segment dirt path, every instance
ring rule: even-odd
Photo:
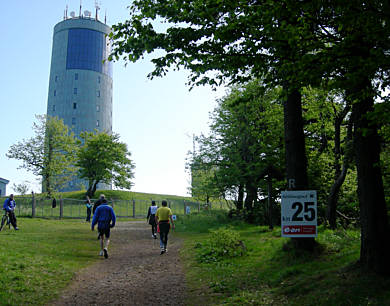
[[[150,227],[144,222],[129,221],[131,222],[118,222],[116,226],[112,231],[112,243],[109,247],[109,259],[102,258],[99,262],[79,272],[70,286],[66,289],[58,300],[50,305],[184,305],[185,281],[179,258],[180,239],[169,236],[168,247],[168,253],[163,255],[159,254],[159,239],[152,239]],[[97,251],[98,255],[98,241],[96,241]]]

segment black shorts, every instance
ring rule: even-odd
[[[104,236],[108,239],[110,236],[110,227],[108,226],[109,227],[98,228],[99,235],[102,237],[103,236]]]
[[[168,234],[170,229],[170,223],[167,221],[163,222],[165,221],[161,221],[160,220],[159,225],[160,234],[164,233]]]

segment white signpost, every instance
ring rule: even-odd
[[[288,237],[292,238],[299,237],[317,237],[317,192],[314,190],[304,190],[300,191],[281,191],[281,223],[282,237]]]

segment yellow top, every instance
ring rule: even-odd
[[[158,217],[158,220],[161,221],[168,221],[170,216],[172,216],[172,212],[170,208],[166,207],[159,207],[156,213],[156,217]]]

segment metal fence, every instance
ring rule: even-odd
[[[16,216],[50,218],[86,218],[87,210],[84,200],[70,199],[66,198],[56,200],[56,204],[53,208],[53,199],[35,197],[21,197],[15,196],[16,206],[15,212]],[[113,207],[117,217],[138,218],[146,218],[148,209],[152,202],[148,200],[133,199],[131,200],[122,200],[108,199],[109,204]],[[223,201],[216,203],[215,202],[207,204],[199,202],[176,199],[166,200],[174,215],[182,215],[189,214],[203,210],[228,209],[229,207],[228,203]],[[0,198],[1,204],[4,203],[5,198]],[[156,201],[157,205],[161,207],[161,201]],[[93,202],[98,199],[92,199]]]

